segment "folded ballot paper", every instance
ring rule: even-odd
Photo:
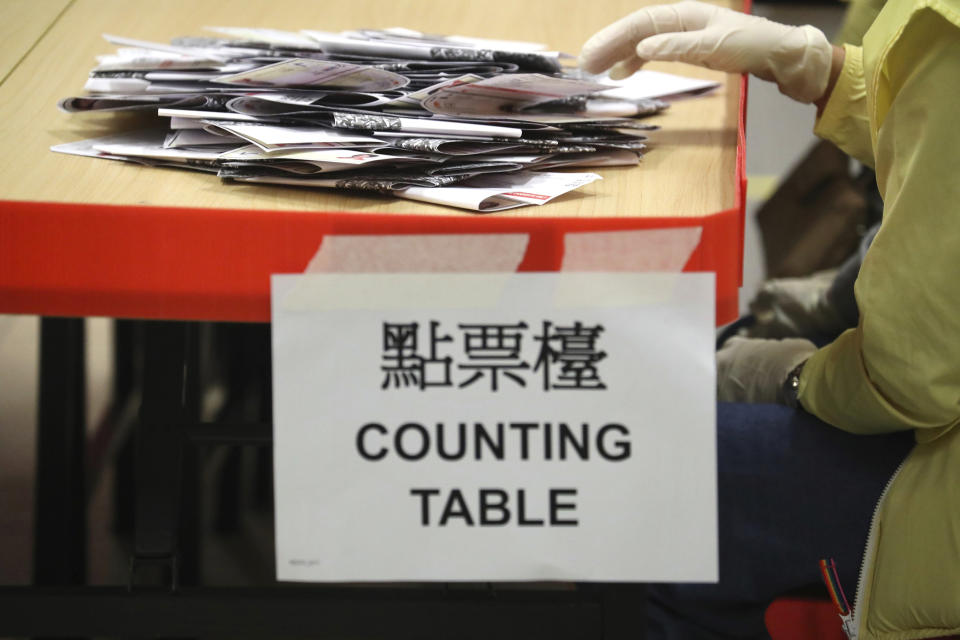
[[[62,99],[58,107],[67,112],[147,110],[158,115],[156,127],[54,146],[56,152],[213,173],[226,182],[261,183],[375,192],[484,213],[528,205],[539,205],[601,178],[595,173],[566,173],[570,167],[635,166],[645,149],[645,130],[657,128],[641,120],[668,107],[670,99],[710,90],[718,84],[644,71],[621,83],[563,66],[569,57],[535,43],[428,34],[402,28],[332,33],[307,29],[298,33],[263,28],[209,27],[216,37],[179,37],[166,44],[105,35],[118,48],[114,54],[99,56],[81,95]]]

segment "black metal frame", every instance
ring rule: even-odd
[[[307,588],[279,586],[270,588],[248,589],[183,588],[174,594],[160,589],[131,593],[120,588],[101,588],[29,590],[25,588],[0,588],[0,625],[3,633],[17,635],[40,634],[51,635],[76,634],[131,637],[332,638],[348,640],[450,640],[531,639],[642,638],[642,613],[617,609],[620,602],[571,591],[518,591],[352,588]]]
[[[84,397],[83,319],[44,319],[42,327],[35,581],[32,587],[0,587],[0,636],[234,637],[378,639],[566,638],[639,639],[643,637],[644,586],[637,584],[583,584],[567,590],[531,587],[522,589],[434,584],[397,588],[373,586],[303,587],[279,584],[258,588],[199,588],[199,520],[197,443],[269,444],[271,431],[268,422],[200,424],[199,331],[198,323],[143,321],[143,378],[141,416],[135,427],[134,501],[134,544],[127,586],[88,588],[85,584]],[[116,390],[132,391],[124,380]]]
[[[42,318],[40,328],[40,374],[38,403],[33,563],[35,584],[49,586],[81,585],[86,581],[86,530],[85,455],[86,428],[85,421],[85,343],[84,320],[71,318]]]

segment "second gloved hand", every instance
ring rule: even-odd
[[[783,94],[804,103],[814,102],[823,96],[829,81],[833,48],[823,33],[810,25],[794,27],[693,0],[687,0],[674,4],[646,7],[608,26],[589,39],[584,46],[580,58],[581,67],[590,72],[599,73],[613,66],[611,77],[624,78],[636,71],[648,60],[680,61],[732,73],[749,72],[763,79],[776,82]]]
[[[767,403],[785,403],[782,393],[784,383],[792,370],[811,356],[818,348],[808,340],[795,338],[779,340],[753,339],[734,337],[727,341],[717,354],[717,378],[718,400],[722,402]]]

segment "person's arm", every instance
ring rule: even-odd
[[[834,45],[832,49],[828,81],[826,88],[822,96],[813,102],[817,108],[817,118],[821,116],[832,94],[841,73],[845,60],[845,48]]]
[[[800,377],[799,401],[805,409],[833,425],[852,432],[871,433],[917,428],[930,430],[918,438],[932,438],[960,422],[960,181],[956,178],[960,130],[955,120],[960,97],[960,30],[929,9],[915,15],[886,60],[883,90],[894,96],[887,112],[876,114],[882,120],[877,139],[877,176],[885,200],[884,221],[864,261],[856,287],[861,323],[809,357]]]
[[[821,99],[829,79],[833,49],[823,33],[810,25],[790,26],[695,0],[685,0],[677,3],[645,7],[599,31],[583,45],[579,62],[585,71],[597,73],[610,69],[610,78],[622,78],[630,75],[651,60],[678,61],[733,73],[750,73],[762,79],[775,82],[782,93],[800,102],[809,103]]]
[[[818,111],[814,133],[821,138],[831,141],[842,150],[868,166],[873,167],[874,161],[866,99],[866,86],[862,58],[862,48],[844,44],[844,47],[833,47],[834,54],[831,63],[831,72],[828,89],[816,104]]]

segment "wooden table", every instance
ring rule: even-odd
[[[661,125],[639,167],[597,169],[604,179],[546,205],[482,215],[410,201],[321,190],[223,184],[208,175],[53,154],[48,147],[137,126],[137,118],[99,114],[67,115],[55,110],[58,99],[79,93],[96,55],[113,51],[101,32],[154,41],[204,33],[202,26],[266,26],[289,30],[405,26],[423,31],[536,41],[573,54],[594,31],[637,8],[638,0],[525,0],[286,0],[279,2],[243,0],[131,3],[124,0],[6,0],[0,7],[0,134],[8,144],[0,158],[0,312],[69,317],[43,320],[35,559],[37,584],[60,585],[46,590],[0,587],[0,635],[202,635],[211,628],[229,636],[446,638],[454,628],[459,638],[526,638],[639,637],[637,597],[622,589],[585,588],[574,592],[360,592],[345,589],[232,591],[183,587],[178,593],[69,586],[84,585],[83,374],[82,317],[95,315],[163,320],[269,321],[269,274],[302,272],[326,234],[527,233],[531,237],[520,270],[557,270],[562,263],[565,233],[700,226],[700,242],[683,269],[717,273],[717,322],[735,318],[742,262],[744,111],[746,86],[743,78],[680,65],[655,65],[651,68],[721,81],[721,89],[708,97],[679,102],[651,121]],[[154,486],[152,495],[138,501],[135,559],[176,559],[175,535],[184,452],[181,442],[197,414],[195,323],[147,322],[145,330],[143,401],[137,432],[137,482]]]
[[[7,76],[15,69],[70,4],[69,0],[6,0],[0,7],[0,45],[0,83],[6,80]]]
[[[21,42],[5,41],[1,60],[16,60],[0,88],[0,135],[10,143],[0,159],[0,311],[52,315],[260,321],[269,320],[269,273],[302,271],[325,234],[526,232],[532,236],[521,270],[559,269],[565,232],[702,226],[702,240],[685,270],[717,272],[718,322],[730,321],[736,314],[742,250],[744,85],[740,77],[677,64],[650,65],[654,68],[721,81],[721,89],[709,97],[677,102],[667,112],[650,120],[664,127],[651,135],[651,148],[638,167],[599,169],[603,179],[542,207],[527,207],[482,216],[456,209],[371,195],[266,186],[224,184],[209,175],[53,154],[50,145],[102,135],[117,128],[137,126],[136,118],[98,114],[67,115],[54,108],[59,98],[79,94],[96,55],[114,51],[99,35],[103,32],[162,42],[178,35],[202,35],[204,26],[264,25],[283,29],[313,28],[325,30],[402,25],[426,31],[539,41],[574,54],[595,30],[636,8],[636,0],[587,3],[576,0],[491,0],[483,3],[454,0],[289,0],[279,4],[247,0],[195,2],[178,0],[132,6],[122,0],[72,0],[60,13],[56,2],[5,5],[3,11],[23,18],[40,40],[28,47]]]

